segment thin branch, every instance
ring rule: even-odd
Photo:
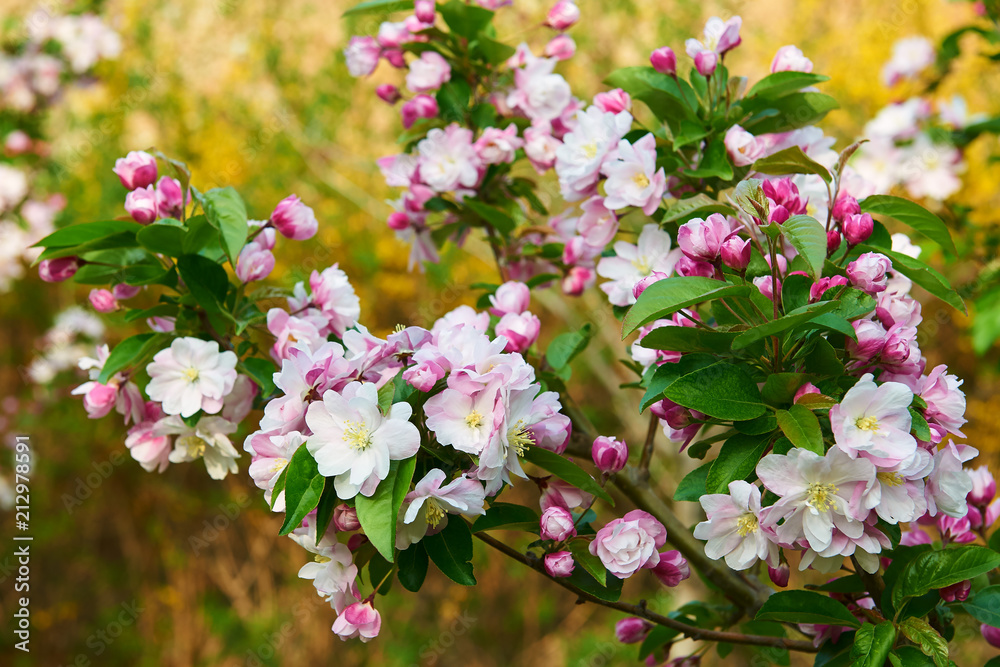
[[[768,636],[750,635],[734,632],[719,631],[699,628],[650,611],[645,605],[606,601],[590,594],[569,583],[565,578],[554,577],[545,572],[543,565],[483,532],[477,532],[475,536],[495,549],[531,568],[586,601],[620,611],[678,631],[686,637],[700,641],[710,641],[759,646],[773,647],[809,653],[818,653],[818,648],[808,641]]]
[[[659,419],[651,412],[649,424],[639,464],[640,473],[648,477],[649,473],[649,468],[654,450],[654,444],[655,438],[659,425]]]

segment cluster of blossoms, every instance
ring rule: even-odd
[[[952,133],[959,132],[982,119],[982,115],[970,115],[965,100],[959,94],[947,99],[918,95],[884,106],[864,128],[864,137],[869,141],[861,147],[854,164],[860,174],[872,184],[877,192],[887,192],[896,187],[902,187],[911,197],[945,201],[962,188],[961,174],[967,169],[962,153],[951,138]],[[934,64],[935,52],[929,41],[921,37],[910,37],[898,41],[894,46],[892,59],[885,67],[883,78],[890,88],[902,81],[916,78]]]
[[[24,264],[33,262],[41,251],[31,247],[53,231],[55,217],[66,205],[63,195],[46,195],[38,190],[36,180],[40,174],[51,167],[47,161],[51,149],[42,136],[38,135],[37,122],[26,118],[26,114],[37,115],[58,101],[64,87],[82,80],[100,60],[117,58],[121,49],[118,35],[93,14],[52,16],[43,9],[25,18],[26,37],[14,53],[0,52],[0,117],[5,128],[0,160],[0,292],[7,292],[24,274]]]
[[[929,369],[917,341],[922,306],[910,293],[914,283],[957,308],[963,303],[947,281],[918,258],[926,251],[872,217],[897,218],[950,252],[954,247],[943,221],[911,202],[893,197],[849,162],[858,145],[840,152],[815,124],[836,103],[811,87],[825,80],[796,46],[779,48],[768,76],[750,88],[728,72],[724,58],[740,44],[741,18],[708,20],[702,37],[685,43],[694,66],[687,80],[678,76],[677,55],[666,45],[650,55],[650,66],[619,70],[589,105],[576,99],[555,66],[576,48],[565,32],[580,16],[572,1],[558,1],[544,23],[557,32],[540,56],[524,43],[515,50],[493,39],[492,12],[506,2],[417,1],[403,22],[382,24],[376,37],[352,38],[345,55],[352,74],[369,76],[383,59],[404,70],[410,98],[401,107],[405,152],[378,161],[389,185],[406,189],[387,223],[412,245],[411,264],[436,260],[438,246],[484,229],[502,279],[472,306],[459,306],[427,327],[401,325],[381,338],[361,324],[361,303],[339,265],[317,271],[285,293],[284,308],[243,288],[271,274],[277,234],[300,241],[317,234],[314,212],[293,195],[280,202],[267,221],[247,220],[246,207],[232,188],[184,192],[191,175],[159,179],[155,157],[132,152],[116,165],[132,220],[97,224],[48,239],[39,273],[48,280],[108,278],[109,288],[90,293],[98,311],[127,309],[129,322],[148,318],[150,330],[82,362],[92,378],[76,390],[92,418],[118,412],[130,427],[125,445],[147,470],[201,458],[214,479],[238,470],[233,435],[255,407],[264,415],[243,443],[251,476],[273,511],[285,514],[282,531],[315,556],[299,572],[336,611],[335,634],[368,642],[382,629],[376,598],[394,573],[407,590],[419,591],[430,561],[457,583],[472,586],[473,535],[591,600],[618,601],[622,580],[647,569],[665,586],[676,586],[697,566],[743,613],[794,602],[739,574],[763,560],[775,585],[788,586],[791,566],[835,573],[851,558],[861,594],[842,599],[799,590],[874,631],[861,609],[887,612],[874,573],[915,556],[895,546],[933,541],[921,526],[936,526],[945,545],[983,540],[1000,510],[990,472],[964,468],[979,452],[961,443],[965,406],[962,382],[943,365]],[[562,334],[539,350],[540,319],[531,311],[531,291],[556,284],[569,296],[596,285],[598,279],[627,336],[638,331],[627,366],[638,374],[651,422],[637,467],[629,467],[626,442],[596,434],[582,411],[565,410],[570,361],[586,346],[592,326]],[[690,533],[665,530],[670,510],[626,492],[640,506],[597,527],[596,500],[614,503],[605,486],[645,483],[659,430],[697,459],[722,442],[716,456],[679,482],[677,500],[699,501],[707,517]],[[648,620],[699,639],[731,624],[703,606],[691,615],[656,616],[638,604],[615,633],[626,644],[654,638]],[[569,209],[551,218],[532,181],[512,174],[523,157],[542,175],[550,170]],[[540,512],[499,499],[520,478],[538,486]],[[523,529],[539,536],[520,551],[482,533],[496,529]],[[166,288],[152,309],[122,305],[149,284]],[[146,257],[90,254],[86,235]],[[970,581],[938,581],[943,602],[970,595]],[[756,636],[743,643],[810,650],[808,641]],[[564,455],[572,444],[575,456],[588,444],[599,482]],[[634,123],[632,99],[647,106],[660,125]],[[652,646],[648,665],[665,662],[674,635]],[[809,625],[818,647],[843,628]],[[977,549],[982,575],[1000,562],[990,549]],[[395,105],[405,94],[388,84],[377,95]],[[961,552],[927,548],[944,562]],[[143,368],[150,379],[143,391],[135,382]],[[698,652],[670,664],[698,664]]]

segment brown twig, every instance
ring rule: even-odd
[[[638,467],[641,474],[648,478],[649,472],[649,468],[654,450],[655,437],[659,426],[659,419],[651,412],[649,424],[645,440]]]

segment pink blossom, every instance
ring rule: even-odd
[[[332,519],[333,524],[337,531],[344,532],[352,532],[360,529],[361,525],[358,519],[356,509],[342,503],[335,508]]]
[[[846,272],[848,277],[853,285],[869,294],[874,295],[886,289],[888,277],[887,273],[892,267],[891,261],[885,256],[878,253],[870,252],[862,255],[848,265]]]
[[[561,551],[553,553],[546,554],[543,560],[545,569],[548,574],[553,577],[566,577],[570,576],[575,568],[575,563],[572,554],[568,551]]]
[[[411,41],[412,37],[410,31],[405,22],[384,22],[380,24],[376,38],[379,45],[386,49],[397,49],[405,43]]]
[[[595,96],[593,101],[595,105],[603,111],[617,114],[623,111],[630,111],[632,104],[630,95],[620,88],[617,88],[612,90],[600,93]]]
[[[694,536],[699,539],[706,540],[705,551],[708,557],[715,560],[724,557],[728,566],[736,570],[745,570],[761,559],[773,566],[778,563],[778,547],[773,533],[761,528],[761,520],[765,515],[760,503],[761,495],[759,488],[739,479],[729,484],[729,493],[704,495],[699,499],[707,517],[707,521],[700,523],[695,527]]]
[[[695,218],[680,227],[677,236],[677,243],[683,253],[693,260],[713,262],[718,258],[722,244],[736,232],[724,216],[716,213],[709,216],[707,220]]]
[[[270,219],[271,223],[283,236],[295,240],[306,240],[316,235],[318,228],[318,223],[312,208],[304,204],[296,195],[292,194],[280,201],[271,214]]]
[[[435,19],[435,0],[415,0],[414,16],[421,22],[425,24],[433,24]]]
[[[400,110],[403,125],[408,130],[418,119],[425,118],[433,118],[437,116],[439,112],[439,107],[435,98],[428,95],[417,95],[402,106]]]
[[[589,506],[593,500],[593,496],[557,478],[551,477],[545,481],[539,483],[542,493],[540,499],[540,506],[543,511],[553,506],[558,506],[568,509]]]
[[[846,286],[848,282],[847,278],[839,275],[828,277],[822,277],[810,286],[810,302],[818,302],[828,290],[838,287]]]
[[[104,384],[92,381],[79,386],[70,393],[74,395],[83,395],[83,405],[90,419],[99,419],[109,414],[116,404],[118,396],[118,386],[114,384]]]
[[[560,31],[566,30],[579,20],[581,12],[573,0],[558,0],[549,11],[547,15],[545,25]]]
[[[111,292],[106,289],[93,289],[89,294],[89,301],[94,309],[98,312],[103,313],[108,313],[113,312],[119,308],[119,304]]]
[[[147,224],[152,222],[157,219],[157,200],[155,187],[151,185],[143,188],[137,188],[126,195],[125,205],[125,209],[135,221],[141,224]]]
[[[325,342],[326,338],[320,332],[320,327],[324,325],[321,318],[305,313],[303,317],[293,316],[283,309],[279,308],[272,308],[267,315],[267,330],[274,335],[276,340],[272,348],[272,355],[276,361],[287,358],[293,346],[303,346],[315,348]]]
[[[424,93],[436,90],[451,78],[451,68],[447,61],[438,53],[434,51],[425,51],[421,56],[410,63],[409,72],[406,77],[406,84],[408,89],[415,93]]]
[[[132,457],[148,472],[156,471],[163,472],[170,463],[169,458],[171,446],[171,439],[169,435],[159,435],[154,432],[154,424],[165,416],[157,403],[150,401],[144,404],[142,418],[128,432],[125,443]]]
[[[615,159],[610,158],[602,165],[601,172],[609,177],[605,184],[606,196],[603,205],[611,210],[618,210],[627,206],[635,206],[642,209],[646,215],[651,215],[660,205],[666,185],[664,168],[656,169],[656,146],[655,137],[651,134],[646,134],[633,144],[624,139],[619,141]]]
[[[114,298],[120,300],[127,300],[133,298],[142,290],[141,286],[128,285],[124,283],[119,283],[112,288],[111,293]]]
[[[658,564],[660,556],[657,550],[662,547],[666,540],[666,529],[650,514],[641,510],[633,510],[622,518],[614,519],[599,530],[589,547],[590,553],[599,557],[607,569],[615,576],[621,579],[627,578],[641,568],[654,568]]]
[[[1000,629],[983,623],[980,627],[980,631],[984,639],[993,647],[1000,648]]]
[[[438,532],[448,524],[448,514],[459,514],[465,517],[472,518],[485,514],[485,491],[481,482],[463,475],[442,486],[447,477],[442,470],[436,468],[429,471],[415,486],[414,490],[405,497],[402,524],[397,526],[396,548],[403,549],[420,540],[430,531]]]
[[[236,274],[239,280],[244,283],[260,280],[267,277],[273,269],[275,264],[275,258],[271,251],[261,246],[254,241],[245,246],[238,257],[236,270]]]
[[[757,287],[761,294],[771,300],[775,300],[775,292],[777,292],[780,297],[781,284],[780,279],[777,283],[777,290],[775,290],[774,278],[770,275],[756,277],[752,280],[753,284]]]
[[[607,293],[609,300],[613,305],[628,306],[635,302],[633,291],[635,284],[644,277],[656,271],[671,275],[679,253],[671,253],[671,240],[669,235],[653,223],[643,226],[635,245],[620,240],[614,244],[615,257],[603,257],[597,265],[597,274],[611,281],[601,285],[601,289]]]
[[[725,265],[738,271],[742,271],[746,269],[749,264],[751,258],[752,248],[750,239],[744,239],[734,234],[724,240],[719,247],[719,252],[722,260]]]
[[[547,128],[528,127],[524,132],[524,154],[538,173],[544,173],[555,165],[557,152],[562,143],[552,135]]]
[[[602,166],[630,128],[633,116],[624,110],[616,114],[602,111],[599,107],[593,106],[576,114],[577,126],[563,137],[563,144],[557,148],[555,168],[559,179],[561,193],[567,201],[576,201],[594,195]],[[651,165],[647,175],[646,149],[637,155],[633,147],[626,153],[631,162],[639,162],[634,167],[642,169],[648,182],[642,189],[651,191],[653,187],[653,171],[656,165]],[[631,174],[621,174],[627,179],[633,178]],[[653,159],[655,164],[655,138]],[[633,185],[637,188],[640,184],[636,181]]]
[[[956,518],[964,518],[968,511],[967,497],[973,488],[972,478],[963,467],[964,463],[976,457],[979,451],[967,445],[958,445],[951,442],[934,454],[934,469],[926,480],[925,492],[928,508],[928,514],[933,517],[940,513]]]
[[[656,49],[650,54],[650,63],[657,72],[671,76],[676,76],[676,56],[674,51],[669,47],[664,46]]]
[[[986,465],[967,471],[972,481],[972,489],[967,496],[967,500],[974,505],[981,506],[986,506],[993,500],[996,494],[996,481]]]
[[[393,105],[397,103],[402,97],[402,96],[398,88],[392,84],[381,84],[376,89],[376,95],[388,104]]]
[[[734,125],[727,130],[724,141],[727,151],[735,166],[749,166],[766,154],[766,147],[754,136],[738,125]]]
[[[510,163],[514,161],[517,149],[523,147],[524,141],[517,134],[517,127],[511,123],[504,131],[494,127],[486,128],[480,137],[473,145],[483,164],[493,164]]]
[[[376,69],[381,53],[381,48],[375,38],[356,36],[351,38],[344,52],[349,73],[354,77],[361,77],[370,75]]]
[[[365,643],[376,637],[379,633],[381,625],[381,618],[379,612],[375,610],[370,602],[357,602],[347,607],[337,618],[332,627],[333,632],[343,640],[359,637]]]
[[[43,281],[52,283],[65,281],[73,276],[82,264],[80,259],[75,256],[71,256],[47,260],[44,260],[39,263],[39,276]]]
[[[956,376],[948,373],[946,365],[939,365],[934,368],[931,373],[921,378],[916,392],[927,404],[925,417],[955,435],[964,437],[960,430],[965,423],[966,397],[959,387],[964,382]]]
[[[346,274],[335,264],[319,272],[314,270],[310,277],[309,283],[312,291],[312,302],[327,320],[327,329],[341,338],[345,331],[356,324],[360,315],[360,301]]]
[[[156,188],[156,199],[158,215],[163,218],[172,218],[177,219],[181,218],[184,210],[185,198],[179,181],[175,179],[167,177],[161,177],[158,182]]]
[[[594,441],[592,447],[592,458],[598,469],[605,473],[616,473],[623,469],[627,462],[629,453],[627,443],[618,440],[614,437],[598,436]]]
[[[502,316],[495,328],[497,335],[502,336],[507,340],[506,351],[511,352],[523,352],[530,348],[538,338],[541,324],[539,319],[529,312],[517,313],[510,312]]]
[[[802,51],[797,47],[793,45],[789,45],[779,48],[771,63],[770,71],[773,73],[785,71],[790,71],[810,73],[813,69],[813,65],[812,61],[805,57]]]
[[[553,71],[558,61],[554,58],[538,58],[531,56],[523,67],[516,69],[514,73],[514,89],[507,97],[506,104],[512,108],[519,109],[532,121],[552,121],[560,117],[572,100],[572,93],[569,85],[563,77]]]
[[[149,398],[162,403],[163,411],[168,415],[192,416],[200,410],[210,414],[218,413],[222,407],[224,397],[232,391],[237,375],[235,369],[237,357],[231,350],[220,351],[218,343],[190,337],[173,339],[170,347],[157,353],[146,369],[151,379],[146,388]]]
[[[576,535],[576,529],[573,517],[567,509],[557,506],[553,506],[546,509],[542,514],[540,520],[541,539],[552,540],[560,542]]]
[[[851,245],[856,245],[864,242],[871,236],[873,229],[873,221],[869,213],[849,215],[843,222],[842,225],[845,237]]]
[[[864,375],[845,395],[840,404],[830,409],[830,421],[837,446],[854,459],[860,454],[881,466],[893,466],[911,458],[918,446],[910,433],[912,420],[908,410],[914,396],[909,388],[897,382],[886,382],[879,386],[873,380],[873,374]]]
[[[838,196],[833,209],[832,215],[835,220],[842,222],[846,220],[851,216],[861,214],[860,207],[858,200],[845,192],[841,192]]]
[[[544,49],[544,56],[558,60],[566,60],[572,57],[576,51],[576,42],[567,34],[559,34],[552,38],[546,45]]]
[[[140,188],[145,188],[156,181],[157,173],[157,163],[153,156],[143,151],[132,151],[122,158],[117,159],[113,171],[118,177],[124,187],[130,191]]]
[[[615,633],[618,641],[625,644],[631,644],[643,642],[653,628],[653,624],[643,619],[636,617],[627,617],[616,622]]]
[[[682,581],[690,577],[690,568],[685,558],[681,555],[679,551],[673,550],[659,554],[659,563],[651,570],[664,586],[671,587],[676,587]]]
[[[689,39],[685,41],[686,53],[695,60],[696,69],[704,76],[709,76],[714,72],[720,56],[739,45],[741,41],[739,33],[743,19],[737,16],[724,22],[715,16],[706,21],[703,40]]]
[[[452,122],[446,129],[435,128],[430,130],[425,138],[418,143],[419,165],[421,177],[426,185],[437,192],[453,191],[461,186],[468,188],[474,187],[480,179],[480,159],[473,145],[471,131]]]
[[[488,298],[491,304],[490,312],[499,317],[509,313],[520,314],[527,310],[530,303],[530,289],[523,283],[516,281],[508,281],[497,288],[496,292]]]
[[[802,397],[811,394],[821,394],[821,391],[814,385],[810,382],[805,382],[796,392],[793,399],[793,403],[799,403]]]

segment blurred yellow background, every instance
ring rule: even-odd
[[[37,460],[32,489],[34,542],[32,609],[35,630],[30,657],[13,650],[8,632],[0,641],[0,663],[18,665],[460,665],[467,667],[630,664],[636,651],[613,640],[614,614],[575,601],[518,565],[477,553],[477,589],[464,589],[433,573],[419,597],[396,588],[382,608],[383,632],[372,644],[342,643],[329,630],[335,616],[296,575],[307,554],[277,533],[281,520],[265,511],[258,491],[244,473],[215,484],[199,466],[172,465],[163,475],[145,473],[127,454],[117,420],[88,421],[80,403],[59,387],[31,390],[44,407],[22,403],[17,432],[31,434]],[[252,218],[265,218],[278,200],[293,192],[314,208],[321,223],[318,239],[302,244],[279,242],[274,278],[288,287],[314,269],[340,262],[362,298],[362,322],[381,335],[400,322],[428,326],[442,313],[474,299],[460,285],[496,278],[481,246],[447,250],[440,265],[420,274],[406,271],[408,249],[384,227],[391,193],[375,167],[375,158],[397,151],[398,113],[373,96],[377,83],[399,81],[384,63],[370,81],[350,79],[340,51],[352,34],[374,34],[381,18],[340,19],[352,2],[240,0],[113,0],[94,7],[124,37],[123,55],[98,67],[99,83],[71,89],[47,120],[55,159],[66,171],[48,187],[68,196],[64,220],[78,222],[121,216],[125,192],[111,172],[114,159],[128,151],[154,147],[189,164],[198,188],[233,185],[245,196]],[[883,88],[878,75],[896,39],[919,34],[935,40],[974,18],[972,4],[934,0],[896,2],[793,0],[738,2],[581,0],[582,20],[572,31],[579,54],[560,68],[582,100],[602,90],[601,78],[615,68],[646,63],[650,50],[668,44],[681,54],[685,37],[697,35],[708,16],[743,15],[743,43],[726,61],[732,73],[761,78],[779,46],[796,43],[830,80],[823,88],[842,102],[822,125],[841,148],[854,140],[878,109],[917,90]],[[932,365],[947,362],[965,381],[969,399],[968,439],[997,471],[995,434],[1000,430],[996,353],[976,359],[965,331],[968,319],[927,300],[922,348]],[[56,310],[85,299],[86,289],[53,289],[32,278],[2,298],[4,395],[29,392],[19,375]],[[645,425],[635,413],[634,396],[615,389],[630,378],[614,365],[624,350],[612,326],[577,365],[577,376],[595,379],[577,398],[592,409],[592,416],[607,432],[640,442]],[[986,137],[971,146],[965,187],[954,199],[976,209],[971,219],[989,237],[997,208],[1000,168],[988,158],[997,151],[996,138]],[[999,112],[1000,78],[973,38],[939,95],[964,94],[972,112]],[[499,13],[500,36],[541,47],[551,33],[540,25],[550,2],[519,0]],[[605,307],[598,292],[568,306],[555,294],[540,297],[550,337]],[[665,455],[657,473],[667,497],[692,461]],[[958,284],[974,283],[980,265],[995,258],[981,255],[946,269]],[[0,600],[6,622],[13,603],[9,550],[0,564]],[[697,581],[669,593],[644,592],[658,605],[705,594]],[[25,12],[35,4],[0,0],[4,19]],[[751,664],[739,651],[723,661],[710,651],[705,664]],[[630,580],[625,594],[634,600],[645,593]]]

